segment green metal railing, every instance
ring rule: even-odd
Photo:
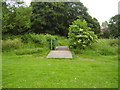
[[[58,44],[58,39],[56,38],[51,38],[50,41],[50,50],[55,50],[55,48]]]

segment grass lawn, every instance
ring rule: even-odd
[[[3,82],[2,80],[3,88],[117,88],[118,86],[118,60],[117,56],[97,56],[91,55],[93,56],[87,55],[74,55],[74,58],[72,59],[48,59],[44,57],[47,55],[42,56],[40,53],[36,54],[26,55],[16,55],[12,52],[4,52],[3,55],[3,66],[2,64],[3,71],[2,76]]]

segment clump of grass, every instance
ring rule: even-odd
[[[116,55],[118,53],[118,39],[100,39],[90,47],[90,49],[88,48],[86,49],[87,52],[87,49],[88,49],[88,51],[92,51],[93,53],[92,54],[94,53],[94,54],[100,54],[100,55]],[[91,50],[90,50],[91,49]],[[93,50],[93,51],[92,50]]]
[[[102,55],[106,55],[104,56],[111,55],[117,55],[118,51],[118,39],[98,39],[98,41],[94,43],[90,46],[86,48],[85,49],[85,50],[78,49],[74,49],[71,51],[75,53],[73,54],[80,54],[93,55],[99,55],[97,56]]]
[[[16,50],[15,53],[17,55],[25,55],[30,54],[43,53],[44,52],[44,48],[35,48],[31,49],[24,49]]]
[[[22,47],[22,43],[20,38],[14,38],[16,39],[11,40],[13,39],[2,40],[2,51],[7,51],[15,49],[18,49]]]

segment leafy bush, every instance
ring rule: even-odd
[[[3,51],[7,51],[13,49],[18,49],[22,47],[22,43],[20,38],[16,38],[12,40],[11,39],[3,40],[2,41],[2,49]]]
[[[21,37],[21,39],[22,39],[24,43],[28,43],[31,42],[42,45],[45,43],[46,43],[46,41],[44,37],[44,35],[40,34],[41,35],[37,34],[33,33],[34,34],[28,33],[30,34],[26,34]]]
[[[54,36],[49,34],[43,35],[45,34],[41,34],[29,33],[30,34],[26,34],[21,37],[24,43],[28,44],[29,47],[29,45],[32,46],[37,47],[35,46],[40,47],[47,47],[51,48],[50,44],[51,46],[50,42],[51,44],[51,38],[52,40],[52,48],[55,49],[56,45],[56,41],[58,37],[59,36]]]
[[[66,37],[62,36],[59,36],[58,39],[58,45],[61,46],[68,46],[69,45],[69,41]]]
[[[68,35],[70,43],[70,47],[75,48],[83,49],[87,46],[91,45],[92,43],[96,41],[97,37],[92,30],[91,32],[90,29],[87,25],[87,22],[84,20],[77,19],[76,21],[75,19],[74,23],[73,21],[71,26],[70,24],[69,31]]]

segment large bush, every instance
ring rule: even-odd
[[[89,31],[92,29],[87,26],[87,22],[84,20],[78,19],[76,20],[73,22],[72,21],[72,25],[69,26],[69,31],[68,35],[70,42],[70,47],[74,48],[78,48],[83,49],[87,46],[91,45],[92,43],[96,41],[97,37],[94,33],[93,31]]]

